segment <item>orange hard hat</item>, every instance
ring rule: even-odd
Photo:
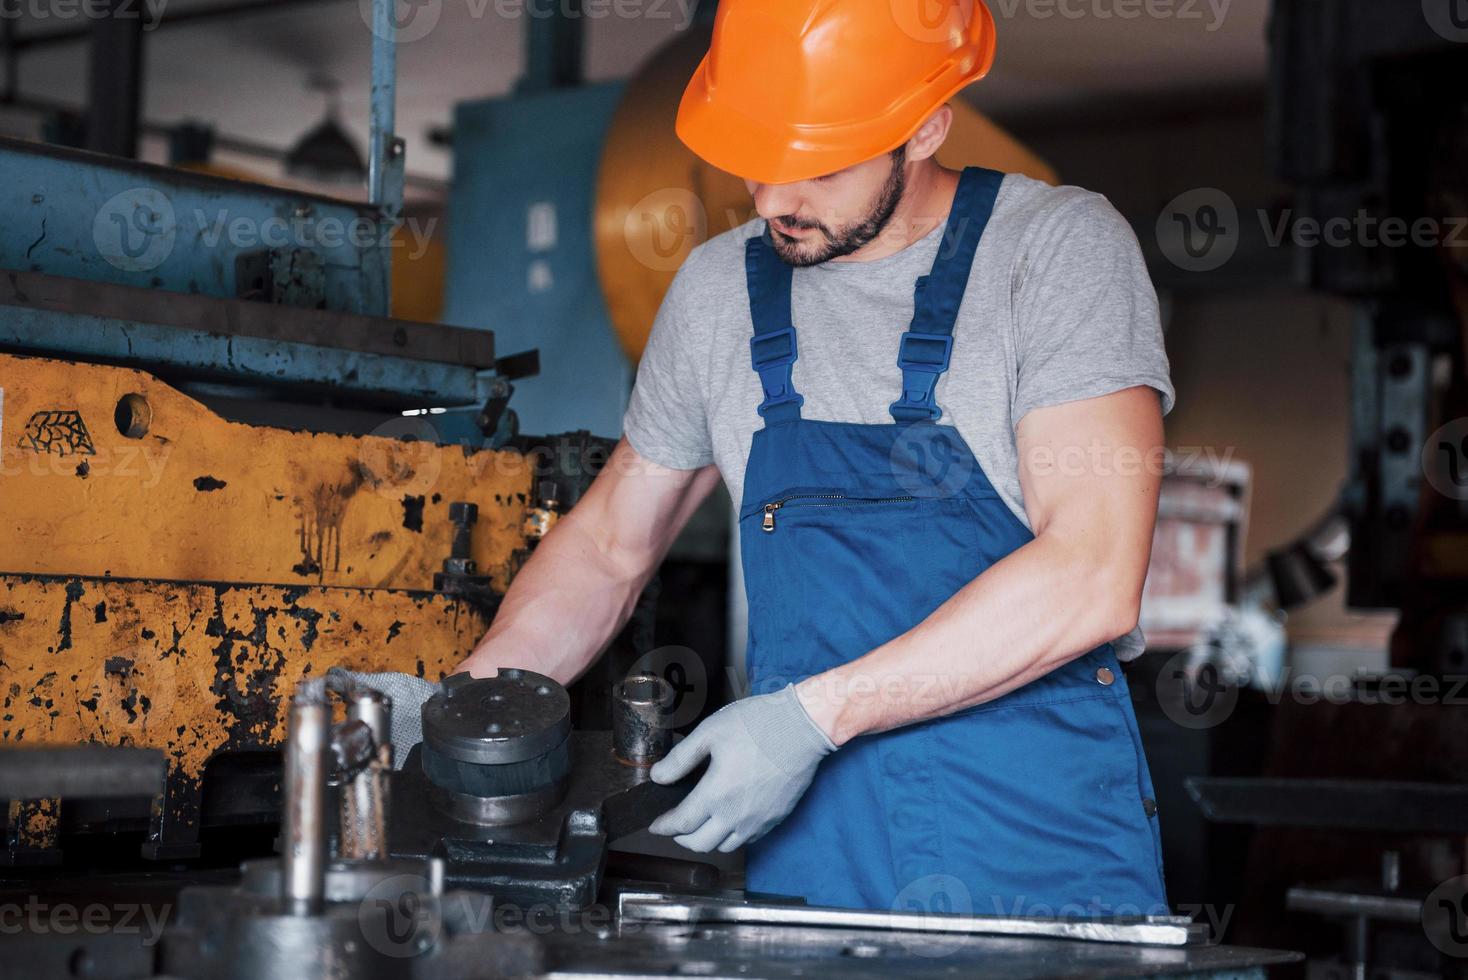
[[[983,77],[992,65],[995,49],[995,21],[982,0],[721,0],[710,47],[684,92],[677,116],[676,133],[694,153],[719,169],[762,183],[784,183],[830,174],[897,148],[913,135],[929,115],[966,85]]]

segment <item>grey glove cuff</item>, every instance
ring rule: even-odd
[[[837,747],[811,717],[800,700],[793,684],[769,696],[768,704],[769,711],[759,717],[762,724],[758,730],[750,729],[750,736],[762,753],[791,775],[804,770],[809,759],[818,759],[835,751]]]
[[[391,738],[394,746],[394,768],[401,769],[410,749],[422,741],[422,706],[439,690],[439,685],[418,677],[396,672],[371,673],[350,671],[340,668],[333,668],[330,672],[348,676],[353,682],[374,689],[392,700]]]

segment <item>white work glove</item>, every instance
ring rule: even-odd
[[[813,779],[820,760],[837,748],[806,712],[792,685],[780,691],[736,701],[709,717],[649,771],[652,779],[661,785],[675,782],[691,772],[706,755],[712,757],[708,769],[681,805],[661,816],[648,827],[653,834],[672,836],[684,847],[697,852],[721,851],[727,853],[765,834],[791,812]]]
[[[418,677],[396,672],[371,673],[350,671],[336,666],[329,670],[328,675],[345,675],[353,682],[372,689],[388,697],[392,701],[391,736],[394,749],[394,768],[401,769],[411,748],[423,741],[422,722],[422,707],[439,689],[439,685]]]

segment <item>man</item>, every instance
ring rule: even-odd
[[[709,54],[688,87],[678,114],[678,135],[706,161],[746,179],[759,218],[694,249],[674,280],[655,321],[614,459],[517,576],[490,631],[462,667],[477,675],[519,665],[567,682],[584,672],[617,631],[680,528],[722,475],[737,504],[750,618],[748,668],[753,694],[706,719],[651,774],[666,783],[710,764],[685,801],[650,827],[695,851],[747,849],[747,887],[834,906],[888,908],[939,883],[949,908],[1008,914],[1122,914],[1165,910],[1153,792],[1118,660],[1138,653],[1137,615],[1155,518],[1162,413],[1172,400],[1155,299],[1132,232],[1100,196],[985,170],[948,171],[934,161],[952,120],[946,101],[990,67],[994,22],[978,0],[941,0],[938,23],[904,22],[901,0],[723,0]]]

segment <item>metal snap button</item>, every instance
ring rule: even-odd
[[[1148,798],[1142,801],[1144,812],[1148,817],[1154,816],[1157,812],[1157,804],[1154,799]]]
[[[1115,673],[1108,667],[1103,666],[1096,671],[1096,679],[1102,686],[1109,686],[1115,681]]]

